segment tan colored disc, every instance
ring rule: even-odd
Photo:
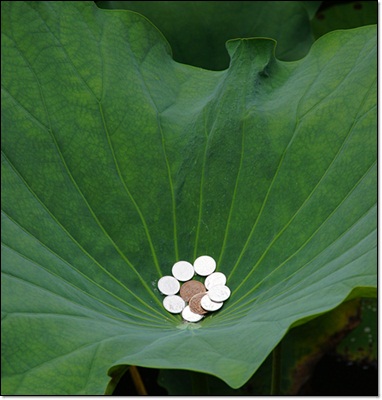
[[[192,297],[197,294],[206,292],[206,289],[203,283],[200,282],[195,280],[191,280],[183,284],[180,289],[180,295],[183,299],[184,301],[189,302]]]
[[[204,293],[199,293],[195,295],[190,299],[189,303],[189,307],[192,312],[196,314],[202,315],[207,313],[207,311],[201,307],[201,300],[206,294],[206,292],[202,292]]]

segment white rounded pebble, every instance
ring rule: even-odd
[[[204,255],[197,258],[194,262],[194,268],[196,273],[201,276],[207,276],[211,274],[215,271],[216,267],[216,262],[212,257]]]
[[[180,261],[176,263],[175,263],[172,268],[172,273],[175,278],[180,281],[184,282],[190,280],[194,276],[195,272],[194,268],[192,264],[186,261]]]
[[[210,275],[206,277],[204,284],[207,290],[208,290],[212,287],[218,285],[225,285],[226,283],[226,277],[223,273],[219,272],[215,272]]]
[[[158,288],[161,293],[167,295],[174,295],[179,292],[180,288],[180,285],[179,281],[172,276],[165,276],[161,278],[160,278],[158,282]]]
[[[183,319],[189,322],[196,322],[200,321],[203,317],[204,316],[199,314],[193,313],[190,309],[188,305],[183,309],[182,314]]]
[[[177,295],[168,295],[170,296],[166,296],[163,300],[163,305],[165,309],[171,313],[176,314],[181,313],[185,307],[186,305],[185,301],[179,296]]]
[[[227,300],[230,296],[231,292],[229,288],[227,286],[223,285],[216,285],[211,288],[207,293],[209,297],[212,301],[219,302],[221,302]]]
[[[205,295],[201,300],[201,302],[200,303],[202,308],[207,311],[211,311],[211,312],[219,310],[223,305],[225,303],[221,302],[215,302],[210,299],[208,295]]]

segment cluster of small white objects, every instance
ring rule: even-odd
[[[165,309],[171,313],[176,314],[181,313],[184,320],[190,322],[198,322],[209,312],[217,311],[223,306],[223,302],[229,298],[231,291],[226,285],[226,276],[220,272],[214,272],[216,268],[216,261],[210,256],[204,255],[199,257],[195,260],[193,265],[186,261],[179,261],[174,264],[172,268],[172,276],[168,275],[159,279],[158,284],[158,288],[161,293],[166,296],[163,300],[163,305]],[[205,278],[204,284],[196,280],[191,280],[196,274]]]

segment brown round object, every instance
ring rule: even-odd
[[[201,293],[199,293],[195,295],[190,299],[189,303],[189,307],[192,312],[196,314],[202,315],[208,313],[206,312],[209,312],[202,308],[201,304],[201,300],[204,296],[207,293],[205,292]]]
[[[184,301],[189,302],[192,297],[196,294],[204,292],[206,292],[206,289],[203,283],[200,282],[195,280],[191,280],[183,284],[180,289],[180,295],[183,299]]]

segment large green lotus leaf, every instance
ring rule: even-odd
[[[163,33],[170,44],[176,61],[209,69],[220,70],[227,68],[230,60],[224,45],[227,40],[238,38],[259,37],[269,37],[277,40],[276,56],[280,59],[287,60],[296,60],[306,55],[314,40],[310,21],[321,2],[317,1],[304,2],[298,1],[226,1],[220,2],[210,1],[102,1],[97,4],[103,8],[118,9],[125,9],[135,11],[144,15]]]
[[[351,295],[375,295],[376,277],[376,27],[330,33],[316,42],[308,56],[297,62],[281,62],[274,57],[274,42],[268,39],[235,40],[226,44],[231,58],[230,68],[217,73],[176,63],[164,38],[143,16],[132,12],[99,10],[92,2],[2,2],[2,394],[103,394],[110,376],[119,376],[124,365],[194,370],[215,375],[236,389],[246,382],[285,334],[289,327],[330,310]],[[165,312],[156,284],[161,276],[170,274],[173,263],[181,259],[191,261],[204,253],[216,258],[219,271],[226,273],[232,293],[222,310],[195,324],[183,323],[180,316]]]
[[[359,323],[359,312],[360,298],[345,302],[332,310],[305,324],[289,330],[276,350],[276,356],[280,358],[276,363],[280,372],[280,380],[274,389],[281,395],[296,395],[302,386],[310,377],[315,366],[322,356],[335,347],[344,336]],[[191,371],[179,370],[161,370],[157,382],[167,390],[169,395],[176,395],[181,396],[190,394],[190,388],[200,391],[200,395],[208,395],[221,396],[225,395],[254,396],[266,396],[270,394],[275,367],[273,369],[275,355],[273,351],[245,385],[237,389],[233,389],[216,377]],[[376,299],[364,299],[368,301],[376,301]]]

